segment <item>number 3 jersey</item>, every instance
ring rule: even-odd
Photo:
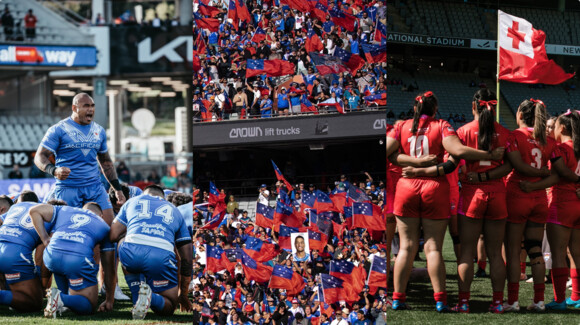
[[[420,118],[416,134],[411,133],[413,123],[412,119],[399,123],[387,134],[387,137],[396,139],[400,144],[400,151],[405,154],[415,158],[423,157],[432,154],[436,155],[439,163],[443,163],[445,151],[442,142],[445,137],[457,135],[454,129],[447,121],[436,119],[422,114]]]
[[[507,153],[511,152],[518,151],[524,163],[529,165],[535,168],[540,169],[548,165],[549,159],[554,158],[557,153],[555,149],[557,144],[553,138],[547,137],[545,146],[543,146],[533,138],[533,128],[522,127],[513,131],[508,140],[508,144],[506,148]],[[540,181],[541,177],[532,177],[523,175],[514,169],[507,178],[507,185],[508,193],[514,193],[513,190],[522,195],[545,195],[545,190],[540,190],[527,194],[522,191],[519,186],[519,182],[524,180],[532,182]]]
[[[110,227],[102,218],[91,211],[84,209],[66,206],[54,206],[53,216],[47,231],[53,235],[47,248],[51,250],[65,251],[77,255],[92,257],[94,248],[97,244],[101,244],[100,251],[115,250],[109,239],[109,235]]]
[[[170,203],[159,197],[143,194],[130,199],[122,207],[114,221],[119,222],[127,227],[125,242],[130,243],[155,247],[173,252],[175,243],[183,241],[191,241],[191,237],[184,219],[178,209]]]

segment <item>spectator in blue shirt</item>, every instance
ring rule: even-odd
[[[268,118],[272,116],[272,100],[268,98],[268,94],[264,93],[261,100],[260,105],[260,110],[262,119],[263,118]]]
[[[277,98],[277,103],[278,111],[279,115],[284,115],[284,116],[288,115],[289,111],[290,104],[290,100],[285,87],[282,87],[280,93],[278,93]]]

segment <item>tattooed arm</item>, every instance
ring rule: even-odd
[[[100,165],[104,175],[107,180],[115,190],[115,194],[117,198],[118,204],[123,205],[126,199],[122,191],[120,183],[117,176],[114,164],[108,152],[104,153],[100,153],[97,155],[98,161]]]
[[[68,177],[70,173],[70,169],[66,167],[60,167],[56,168],[50,161],[50,156],[54,154],[45,147],[41,145],[37,150],[34,160],[35,165],[41,170],[55,177],[60,180],[64,180]]]

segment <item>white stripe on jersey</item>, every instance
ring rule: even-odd
[[[126,236],[125,242],[130,243],[141,245],[156,247],[162,249],[172,252],[174,252],[174,248],[173,244],[166,240],[161,238],[149,236],[141,234],[131,234]]]

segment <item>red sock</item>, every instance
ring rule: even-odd
[[[442,291],[444,292],[440,292],[434,293],[434,298],[436,302],[443,302],[446,306],[447,304],[447,295],[446,291]]]
[[[559,303],[563,302],[566,297],[566,284],[568,276],[568,268],[553,268],[551,272],[552,282],[553,282],[554,300]]]
[[[522,275],[523,274],[525,274],[526,270],[526,264],[525,262],[521,262],[520,265]]]
[[[406,300],[406,293],[394,292],[393,293],[393,300],[397,300],[401,302],[405,302]]]
[[[459,297],[458,295],[459,303],[460,304],[468,304],[469,302],[470,297],[470,293],[468,290],[467,292],[459,291]]]
[[[477,264],[478,264],[479,269],[485,270],[486,268],[487,263],[486,262],[485,260],[478,260]]]
[[[572,280],[572,292],[571,299],[575,301],[576,301],[580,300],[580,275],[577,270],[578,269],[571,269],[570,272],[570,276]]]
[[[538,303],[540,301],[544,301],[545,284],[543,283],[539,284],[534,284],[534,303]]]
[[[499,291],[495,292],[494,290],[493,295],[492,302],[494,305],[503,304],[504,294],[504,292],[503,291]]]
[[[519,282],[513,283],[509,283],[508,281],[508,304],[512,305],[514,302],[518,301],[519,293]]]

